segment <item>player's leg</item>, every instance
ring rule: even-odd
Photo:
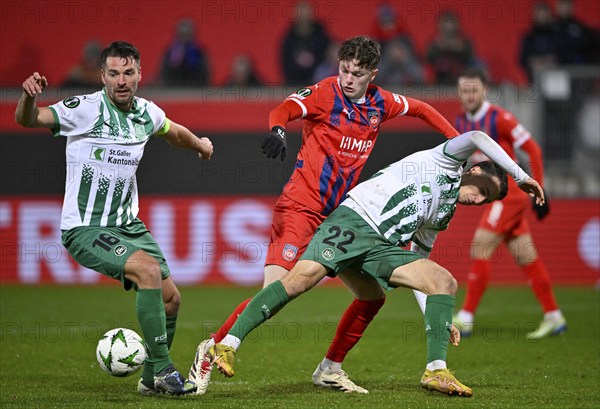
[[[174,339],[177,319],[181,301],[181,296],[178,289],[170,276],[162,280],[162,295],[165,308],[166,320],[167,342],[168,349],[170,349]]]
[[[324,266],[316,262],[308,260],[301,260],[296,265],[281,281],[276,281],[263,289],[255,295],[236,321],[227,335],[221,342],[210,348],[209,353],[220,370],[225,376],[230,377],[234,375],[233,365],[235,352],[247,334],[273,316],[279,311],[290,301],[313,287],[326,276],[327,270]]]
[[[527,275],[529,279],[531,287],[543,310],[544,314],[544,318],[539,327],[534,331],[526,336],[531,339],[538,339],[550,335],[557,335],[563,333],[567,330],[567,323],[559,308],[555,298],[550,277],[546,268],[540,259],[534,242],[530,233],[524,233],[513,238],[506,243],[516,262]]]
[[[323,219],[321,215],[315,214],[301,205],[282,195],[277,201],[273,210],[273,218],[270,241],[268,248],[264,271],[263,288],[280,279],[292,268],[304,251],[314,232]],[[222,340],[229,331],[239,315],[250,301],[250,299],[246,299],[239,304],[219,329],[206,344],[208,348]]]
[[[162,279],[162,293],[163,303],[165,307],[166,323],[167,345],[168,349],[170,350],[174,340],[177,318],[181,300],[181,297],[178,289],[170,276],[169,277]],[[154,380],[154,366],[150,362],[146,362],[143,368],[140,381],[138,385],[138,389],[141,393],[148,394],[155,392],[153,388]]]
[[[425,316],[425,326],[427,345],[427,366],[421,380],[421,385],[430,390],[435,390],[448,394],[456,394],[466,396],[472,396],[472,390],[460,382],[456,378],[446,367],[447,350],[450,336],[457,284],[455,279],[448,271],[431,260],[423,259],[404,264],[394,269],[389,279],[390,286],[399,287],[397,286],[407,287],[418,290],[428,295],[426,303]]]
[[[154,367],[154,389],[160,393],[181,394],[191,393],[196,390],[196,386],[187,380],[176,370],[170,357],[169,351],[167,329],[167,319],[163,300],[162,287],[163,278],[160,264],[156,258],[142,250],[138,250],[130,256],[125,264],[124,273],[125,278],[135,284],[137,288],[136,305],[136,311],[138,319],[146,344],[149,363]]]
[[[312,377],[314,385],[327,387],[346,392],[368,393],[368,391],[352,382],[342,368],[342,364],[347,354],[361,338],[367,327],[383,305],[385,300],[385,292],[376,281],[351,269],[346,269],[338,276],[356,297],[344,313],[337,327],[335,335],[325,357],[315,370]]]
[[[323,216],[308,209],[284,196],[281,196],[275,205],[273,211],[273,220],[271,232],[271,238],[266,257],[263,288],[282,278],[294,265],[305,249],[318,225],[322,222]],[[240,303],[215,334],[209,339],[201,342],[197,349],[195,358],[190,370],[189,377],[198,385],[197,394],[204,394],[209,384],[212,368],[212,363],[209,351],[214,345],[222,341],[224,337],[228,334],[236,320],[251,300],[250,298]]]
[[[163,276],[162,263],[142,249],[152,239],[144,224],[137,220],[127,226],[112,228],[89,227],[73,229],[64,233],[62,237],[63,243],[74,259],[83,266],[97,271],[103,274],[121,281],[126,290],[136,287],[136,313],[146,344],[148,355],[146,363],[154,368],[154,374],[157,375],[157,368],[166,371],[172,369],[169,373],[178,373],[172,366],[166,342],[166,317],[162,298],[161,283]],[[176,387],[162,391],[175,394],[188,393],[195,386],[190,384],[187,389]],[[164,272],[168,277],[168,270],[165,263]],[[153,385],[148,385],[149,390],[156,386],[155,381]]]
[[[203,341],[198,345],[194,359],[189,374],[188,378],[197,385],[196,394],[204,394],[209,386],[212,370],[213,358],[209,352],[212,347],[220,342],[225,338],[240,315],[248,305],[252,298],[248,298],[239,304],[216,332],[208,339]],[[289,270],[277,265],[267,265],[264,270],[265,276],[263,288],[276,281],[281,279]]]
[[[241,313],[250,301],[252,298],[248,298],[240,303],[217,331],[206,344],[206,347],[209,348],[215,344],[220,342],[227,334]],[[278,265],[266,265],[264,269],[264,277],[263,288],[276,281],[281,279],[289,270]]]

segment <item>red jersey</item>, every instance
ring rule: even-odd
[[[538,145],[533,140],[530,134],[518,121],[511,113],[500,107],[485,101],[477,112],[473,114],[469,113],[464,113],[458,116],[456,120],[456,128],[461,134],[469,131],[480,130],[487,134],[502,147],[511,158],[516,161],[515,148],[520,148],[527,152],[530,158],[530,162],[533,173],[532,177],[536,178],[542,186],[543,180],[543,171],[541,159],[541,152]],[[518,187],[513,179],[509,176],[509,194],[519,192],[525,195]],[[488,159],[480,152],[476,152],[470,160],[474,163]]]
[[[429,123],[434,129],[448,137],[457,135],[456,131],[439,113],[423,102],[392,93],[372,84],[368,86],[365,97],[357,101],[351,100],[345,96],[336,77],[329,77],[314,85],[300,90],[288,97],[285,101],[292,101],[300,106],[302,113],[301,118],[305,120],[302,135],[302,143],[293,172],[283,191],[284,195],[324,215],[331,213],[344,199],[348,191],[354,187],[377,138],[381,123],[391,118],[401,115],[417,116]]]

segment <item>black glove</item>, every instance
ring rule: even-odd
[[[285,128],[278,126],[274,126],[271,130],[270,134],[266,137],[264,139],[261,146],[263,154],[266,154],[267,158],[277,158],[281,152],[281,162],[285,158],[287,149]]]
[[[532,198],[533,205],[533,209],[536,214],[537,219],[539,220],[543,220],[548,215],[550,211],[549,200],[547,195],[545,191],[544,192],[545,201],[544,204],[540,205],[537,204],[535,198],[536,197]]]

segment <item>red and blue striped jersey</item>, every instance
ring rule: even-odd
[[[511,158],[516,161],[515,148],[519,148],[528,141],[531,137],[530,133],[520,124],[513,114],[498,106],[485,101],[482,105],[474,114],[468,113],[463,113],[458,116],[456,120],[456,128],[461,134],[467,132],[475,130],[479,130],[484,132],[500,145]],[[471,156],[470,162],[475,163],[489,159],[479,151],[478,151]],[[509,187],[520,191],[517,187],[513,179],[509,177]]]
[[[324,215],[330,214],[344,199],[348,191],[356,185],[360,174],[371,152],[378,135],[381,123],[399,115],[411,114],[410,101],[415,101],[414,105],[418,105],[419,115],[423,115],[423,103],[385,90],[372,84],[368,86],[365,97],[357,101],[351,100],[345,96],[336,77],[329,77],[316,84],[298,91],[287,98],[300,106],[304,123],[302,135],[302,145],[298,154],[293,173],[284,188],[283,193],[292,199]],[[446,125],[453,131],[451,124],[439,124],[438,131],[448,133]],[[440,120],[431,115],[430,121]]]

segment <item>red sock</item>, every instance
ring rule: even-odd
[[[226,320],[222,326],[219,329],[212,337],[215,343],[219,343],[227,334],[236,321],[238,317],[242,312],[245,308],[252,298],[248,298],[250,299],[245,300],[238,305],[230,316]]]
[[[367,327],[379,310],[383,305],[385,301],[385,297],[378,300],[369,300],[363,301],[355,299],[345,312],[342,317],[338,325],[335,336],[325,357],[334,362],[342,362],[347,354],[360,339]]]
[[[549,275],[544,265],[539,258],[532,263],[522,267],[523,271],[528,275],[532,289],[537,298],[542,306],[544,313],[550,312],[558,309],[558,307],[553,291]]]
[[[467,290],[465,300],[462,309],[466,311],[474,314],[489,282],[491,270],[491,264],[489,261],[481,259],[475,259],[471,267],[471,270],[468,276],[467,285]]]

